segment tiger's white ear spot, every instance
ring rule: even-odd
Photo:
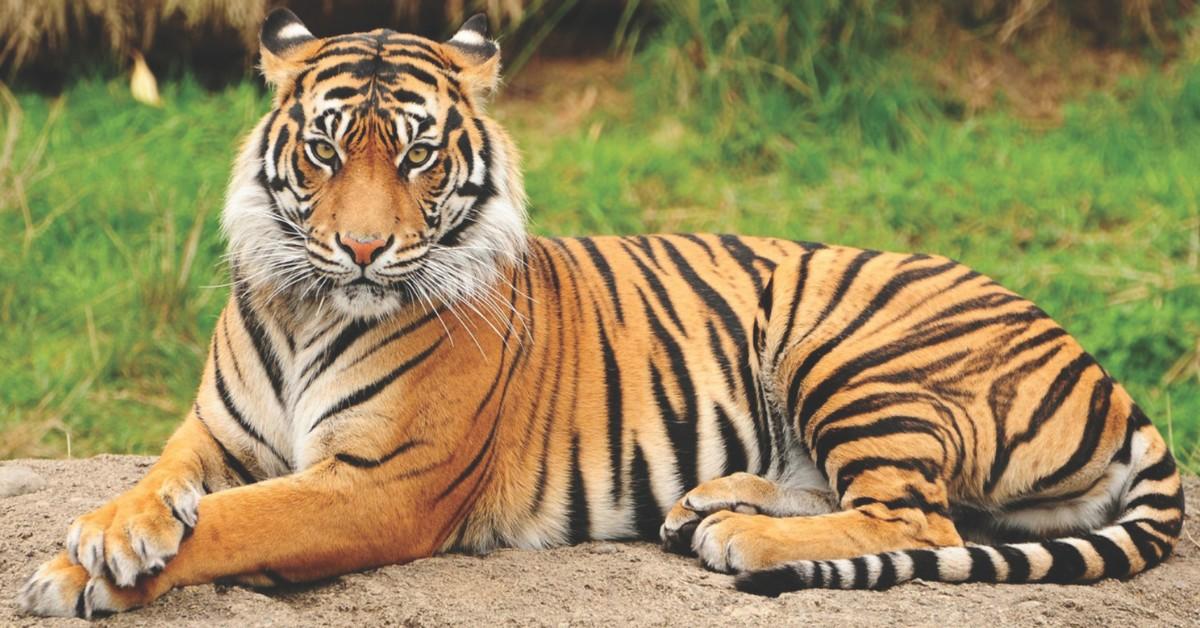
[[[473,16],[467,20],[446,44],[452,46],[471,59],[476,63],[481,63],[490,59],[498,53],[499,49],[496,43],[487,39],[487,21],[485,15],[481,13]]]
[[[302,39],[306,40],[313,37],[312,33],[302,24],[298,23],[289,23],[277,32],[275,36],[283,40]]]

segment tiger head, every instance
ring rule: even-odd
[[[262,72],[274,92],[273,107],[250,135],[235,168],[222,222],[230,244],[230,260],[238,289],[329,303],[351,317],[382,317],[414,301],[427,305],[474,297],[494,287],[500,273],[523,256],[525,241],[525,199],[516,150],[508,136],[482,109],[499,80],[499,47],[486,38],[486,19],[477,14],[445,43],[386,30],[317,39],[293,13],[281,8],[267,17],[260,36]]]

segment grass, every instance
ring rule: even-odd
[[[1034,130],[1003,110],[958,121],[935,115],[913,117],[901,141],[875,142],[867,125],[823,121],[791,130],[783,124],[795,103],[768,93],[758,103],[762,125],[722,128],[728,112],[702,107],[678,111],[645,86],[654,79],[654,63],[639,64],[618,90],[596,89],[585,68],[554,93],[530,100],[500,100],[499,113],[523,148],[535,230],[548,234],[708,230],[772,235],[894,250],[936,252],[956,257],[1037,301],[1105,364],[1171,437],[1176,454],[1195,471],[1200,465],[1200,183],[1200,71],[1187,65],[1120,82],[1114,90],[1082,96],[1065,107],[1059,127]],[[156,451],[190,403],[206,351],[207,337],[227,294],[217,222],[225,182],[238,138],[267,107],[267,97],[249,84],[207,93],[188,80],[164,85],[162,110],[134,104],[123,82],[87,80],[75,84],[58,101],[19,93],[19,131],[8,167],[0,145],[0,226],[9,236],[0,257],[0,457]],[[558,67],[549,83],[561,83],[573,73]]]

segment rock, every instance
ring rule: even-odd
[[[42,490],[47,486],[44,478],[28,467],[17,465],[0,466],[0,498],[17,496]]]

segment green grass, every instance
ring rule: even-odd
[[[1115,92],[1085,96],[1066,109],[1061,127],[1037,132],[1001,111],[959,123],[931,115],[910,120],[903,142],[874,142],[869,125],[825,122],[781,127],[794,103],[767,93],[759,103],[761,125],[721,131],[727,113],[699,106],[680,114],[645,87],[654,77],[652,62],[630,76],[633,106],[602,107],[562,133],[546,133],[539,116],[513,107],[503,110],[524,153],[535,230],[551,234],[710,230],[772,235],[894,250],[938,252],[960,259],[1033,299],[1077,336],[1133,394],[1172,439],[1177,455],[1194,470],[1200,463],[1200,179],[1200,72],[1188,67],[1123,83]],[[0,168],[0,223],[10,242],[0,250],[0,455],[66,455],[68,434],[73,454],[156,451],[190,403],[214,321],[227,293],[217,221],[225,182],[238,138],[267,107],[267,98],[249,84],[210,94],[185,81],[164,86],[165,109],[136,106],[122,82],[82,81],[56,102],[28,93],[17,96],[23,113],[14,158],[25,200]],[[36,155],[44,131],[44,154]]]

